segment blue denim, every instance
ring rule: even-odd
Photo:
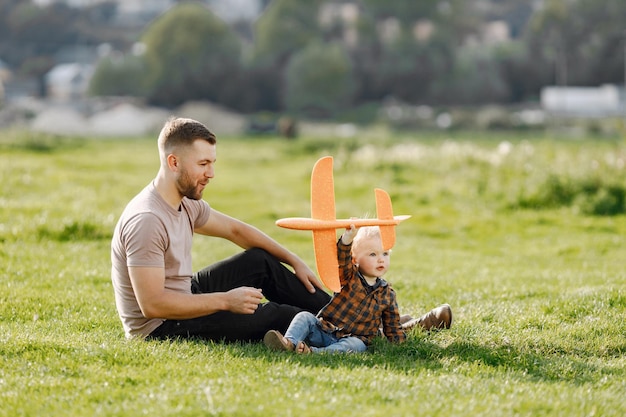
[[[325,352],[335,353],[342,352],[353,353],[366,351],[367,346],[360,338],[349,336],[338,338],[322,329],[316,316],[311,313],[306,311],[302,311],[295,315],[284,336],[296,346],[302,341],[308,344],[314,353]]]

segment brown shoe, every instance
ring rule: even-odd
[[[400,316],[400,324],[403,325],[409,322],[415,319],[411,316],[412,315],[406,314]]]
[[[444,304],[432,310],[418,319],[417,320],[418,324],[425,330],[430,331],[430,330],[447,329],[451,328],[453,317],[451,308],[449,304]]]
[[[415,327],[419,326],[428,331],[432,330],[436,330],[444,328],[449,329],[452,324],[452,312],[450,307],[447,303],[436,308],[419,318],[415,319],[408,315],[401,316],[400,320],[402,328],[406,331],[410,330]]]
[[[265,345],[269,348],[273,350],[286,351],[293,351],[294,347],[292,343],[288,340],[279,332],[275,330],[269,330],[265,335],[263,340]]]

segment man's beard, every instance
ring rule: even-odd
[[[198,191],[198,189],[191,179],[186,170],[181,170],[180,176],[177,180],[176,183],[178,190],[181,195],[190,199],[197,200],[202,199],[202,191]]]

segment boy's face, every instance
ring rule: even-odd
[[[367,278],[375,278],[382,277],[388,269],[390,264],[390,251],[383,251],[381,239],[378,237],[373,237],[369,238],[363,238],[355,249],[353,255],[353,260],[358,266],[361,273]]]

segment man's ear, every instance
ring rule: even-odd
[[[169,169],[173,171],[177,171],[178,169],[179,160],[178,160],[177,156],[173,154],[169,154],[167,157],[167,162]]]

